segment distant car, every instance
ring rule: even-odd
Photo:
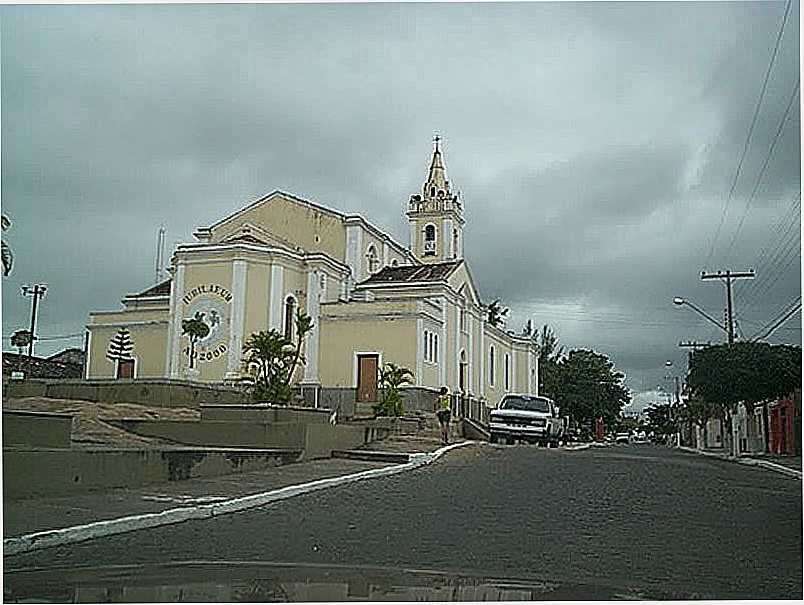
[[[630,434],[626,432],[620,432],[622,433],[617,433],[615,437],[615,443],[623,443],[627,444],[630,443]]]
[[[555,447],[564,436],[564,421],[559,415],[559,409],[551,399],[539,396],[511,394],[504,396],[497,408],[491,411],[489,421],[489,439],[492,444],[502,440],[511,443],[518,439]]]

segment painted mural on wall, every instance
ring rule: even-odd
[[[120,328],[116,334],[110,340],[106,356],[111,362],[132,360],[133,346],[129,330],[126,328]]]
[[[198,318],[205,323],[209,330],[206,335],[196,340],[193,347],[194,351],[194,359],[199,362],[209,362],[217,360],[227,353],[230,318],[230,304],[232,300],[231,292],[218,284],[203,284],[192,289],[181,299],[185,306],[184,316]],[[184,356],[190,355],[190,344],[188,342],[183,349]]]

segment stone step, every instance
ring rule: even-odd
[[[385,462],[392,463],[405,463],[409,461],[409,454],[400,452],[375,451],[365,450],[333,450],[331,454],[332,458],[342,458],[346,459]]]

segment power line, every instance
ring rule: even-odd
[[[719,236],[725,220],[729,204],[733,196],[742,168],[759,113],[760,108],[766,92],[769,79],[778,51],[785,26],[788,19],[791,4],[791,0],[787,0],[786,7],[770,60],[765,75],[761,89],[739,161],[734,176],[728,196],[724,204],[719,224],[712,242],[703,268],[705,268],[711,259]]]
[[[755,184],[747,202],[739,223],[735,231],[725,254],[725,257],[728,258],[742,229],[744,223],[762,180],[769,165],[773,152],[785,125],[787,122],[793,102],[799,93],[800,88],[800,77],[796,82],[789,100],[778,127],[765,158],[760,171],[756,179]]]
[[[754,266],[756,270],[766,274],[764,263],[769,253],[772,254],[781,244],[781,240],[787,236],[782,234],[781,238],[777,238],[784,230],[786,234],[790,232],[797,223],[797,221],[793,221],[793,217],[799,215],[801,200],[801,193],[799,190],[796,195],[791,199],[789,207],[782,216],[778,219],[772,230],[772,232],[765,244],[759,251],[757,260]],[[743,293],[750,290],[752,286],[756,286],[757,282],[752,281],[749,285],[748,282],[741,282],[736,288],[737,299],[742,298]],[[775,243],[775,247],[771,245],[771,242]]]
[[[783,316],[794,306],[801,301],[801,295],[784,305],[780,311],[755,332],[751,339],[755,339],[757,335],[762,333],[765,331]]]
[[[794,314],[800,311],[802,307],[802,303],[800,301],[779,320],[768,329],[762,336],[756,337],[753,339],[755,341],[764,339],[768,337],[780,326],[790,317]]]
[[[777,239],[770,255],[766,260],[762,262],[758,268],[763,273],[763,277],[750,287],[742,291],[739,298],[747,302],[755,298],[760,289],[778,274],[779,267],[794,251],[800,248],[798,243],[799,235],[798,224],[791,221],[787,226],[782,235]],[[755,303],[751,303],[751,307]]]

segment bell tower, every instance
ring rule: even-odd
[[[462,204],[457,194],[453,194],[447,179],[440,146],[441,137],[434,136],[434,149],[428,176],[422,188],[422,193],[412,195],[409,201],[407,214],[410,227],[410,236],[409,247],[414,256],[422,263],[436,263],[463,259],[463,230],[464,222]]]

